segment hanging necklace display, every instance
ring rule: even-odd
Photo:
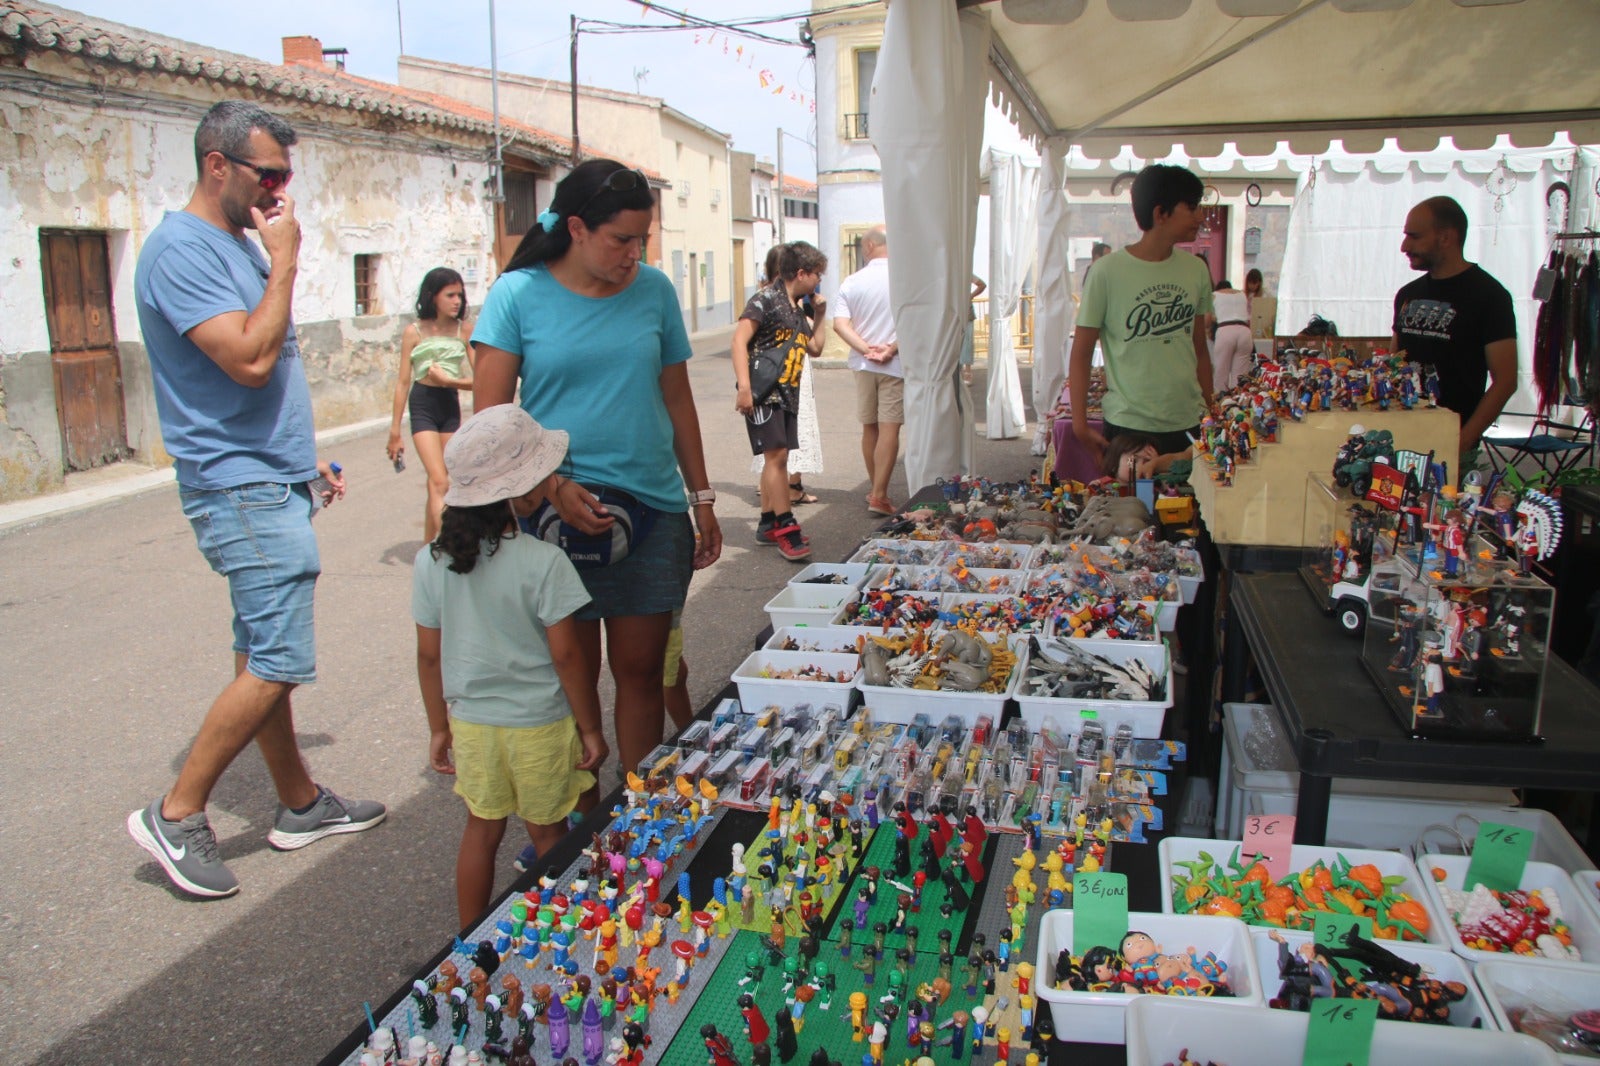
[[[1247,205],[1252,207],[1259,206],[1262,201],[1263,192],[1259,184],[1252,182],[1247,187],[1245,191],[1245,200]]]
[[[1201,221],[1198,238],[1203,239],[1209,236],[1215,228],[1216,220],[1216,208],[1220,201],[1220,192],[1216,187],[1208,184],[1204,186],[1201,202]]]
[[[1486,179],[1485,187],[1488,192],[1495,197],[1494,206],[1495,217],[1494,232],[1494,243],[1498,244],[1498,231],[1505,200],[1515,189],[1520,182],[1508,167],[1506,158],[1503,154],[1499,161]]]

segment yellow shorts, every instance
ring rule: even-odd
[[[897,377],[864,370],[854,372],[858,410],[858,419],[864,426],[880,423],[904,424],[904,379]]]
[[[663,688],[668,689],[676,687],[678,683],[679,667],[683,649],[681,610],[673,612],[672,627],[670,631],[663,664]]]
[[[571,715],[543,726],[525,728],[482,725],[452,718],[450,722],[456,773],[455,792],[463,798],[472,814],[484,820],[498,820],[515,815],[538,826],[560,823],[574,808],[579,795],[597,783],[592,772],[575,769],[582,758],[582,746]]]

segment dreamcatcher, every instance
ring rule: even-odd
[[[1506,198],[1513,192],[1519,183],[1519,179],[1513,174],[1508,166],[1506,158],[1503,154],[1499,161],[1487,177],[1485,184],[1486,190],[1495,197],[1493,208],[1495,213],[1494,234],[1493,243],[1498,244],[1498,229]]]
[[[1220,220],[1218,214],[1217,209],[1221,199],[1220,192],[1215,186],[1207,184],[1204,188],[1201,200],[1201,223],[1197,239],[1204,239],[1216,229]]]

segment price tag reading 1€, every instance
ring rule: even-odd
[[[1519,887],[1530,852],[1536,836],[1535,832],[1523,827],[1485,822],[1479,826],[1463,888],[1468,891],[1480,883],[1495,891],[1513,891]]]
[[[1294,834],[1295,818],[1289,815],[1259,815],[1246,817],[1240,860],[1248,866],[1253,856],[1264,864],[1271,877],[1275,880],[1288,875]]]
[[[1368,1066],[1378,1007],[1377,999],[1341,999],[1314,999],[1310,1012],[1302,1063],[1306,1066]]]
[[[1127,880],[1125,873],[1076,873],[1073,885],[1073,954],[1081,956],[1091,948],[1101,946],[1117,949],[1129,930]]]

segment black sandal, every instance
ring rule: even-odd
[[[817,503],[819,498],[815,495],[808,493],[805,489],[802,481],[794,481],[789,484],[791,505]]]

